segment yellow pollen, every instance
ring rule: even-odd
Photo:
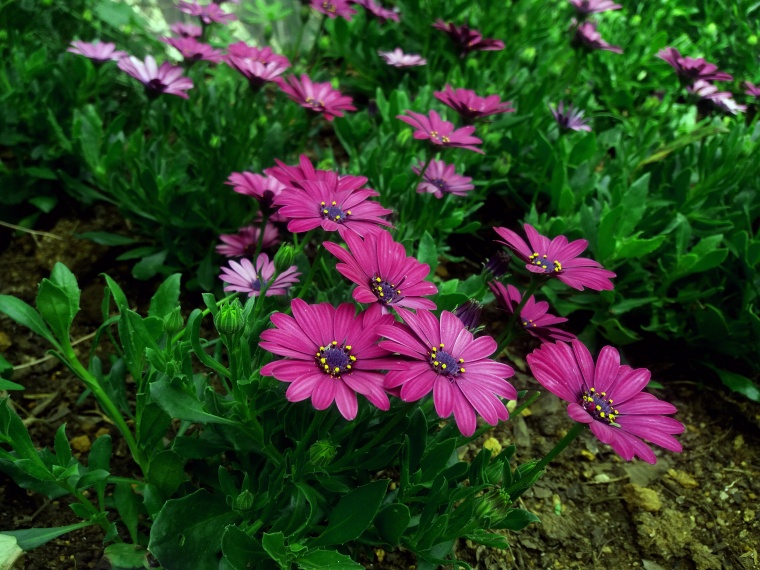
[[[323,200],[321,203],[321,206],[325,206],[326,204]]]
[[[324,351],[325,349],[325,347],[324,346],[320,346],[320,351]]]
[[[340,371],[340,367],[336,366],[334,369],[334,373],[339,373]]]
[[[439,364],[439,362],[437,361],[433,361],[433,365],[436,366],[440,365]]]
[[[337,202],[336,201],[332,201],[332,205],[335,206],[337,205]]]
[[[440,343],[440,348],[444,348],[445,344],[444,346],[444,343]]]
[[[442,369],[446,369],[447,368],[446,364],[442,364],[441,367]]]
[[[338,344],[337,341],[333,340],[331,344],[334,346]]]
[[[336,215],[335,218],[335,220],[339,220],[341,219],[340,216],[341,215]]]
[[[594,408],[598,411],[602,410],[601,406],[599,405],[598,405]]]
[[[349,358],[352,362],[356,361],[356,357],[354,356],[350,356]]]
[[[320,362],[323,364],[327,363],[326,362],[326,359],[324,358],[320,358]]]
[[[324,214],[328,214],[329,213],[327,209],[324,209],[323,212]]]
[[[380,277],[376,277],[375,279],[378,283],[382,282],[381,278]]]
[[[352,346],[350,345],[346,345],[345,348],[347,350],[351,350],[352,348]]]
[[[443,143],[448,143],[450,142],[450,138],[446,136],[442,136],[441,139]]]
[[[462,358],[460,358],[459,361],[459,363],[464,363],[464,359]]]
[[[460,368],[460,372],[463,373],[465,372],[465,368],[461,367],[463,368]]]
[[[353,367],[350,365],[346,365],[346,369],[350,369]]]
[[[348,209],[345,213],[347,214],[345,215],[351,215],[352,212],[349,210]]]

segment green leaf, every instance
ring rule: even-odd
[[[69,300],[72,322],[74,317],[79,311],[80,307],[79,305],[81,293],[75,276],[63,263],[57,262],[54,267],[51,273],[50,280],[63,290]]]
[[[133,267],[132,274],[135,279],[142,280],[146,280],[151,278],[159,272],[168,254],[168,250],[163,250],[156,253],[144,257]]]
[[[508,549],[510,546],[506,537],[500,534],[488,532],[484,530],[477,530],[479,531],[474,531],[465,535],[465,538],[492,548]]]
[[[89,521],[84,521],[79,523],[66,526],[49,528],[37,528],[9,531],[3,531],[2,535],[7,535],[15,537],[20,548],[25,551],[29,551],[42,545],[56,538],[72,531],[91,526],[93,523]]]
[[[152,317],[158,317],[162,319],[168,315],[179,303],[181,274],[177,273],[170,276],[161,284],[151,300],[148,314]]]
[[[360,536],[373,520],[385,495],[388,484],[388,480],[378,480],[355,489],[340,499],[338,503],[328,516],[328,525],[324,532],[312,542],[312,546],[322,546],[336,544],[343,544]]]
[[[264,533],[262,539],[262,545],[265,551],[280,565],[286,569],[289,565],[288,559],[289,557],[285,545],[284,535],[281,531],[274,533]]]
[[[106,470],[100,469],[93,470],[91,469],[77,481],[75,489],[80,490],[84,490],[100,482],[106,480],[110,476],[110,472]]]
[[[329,570],[362,570],[364,567],[346,555],[334,551],[324,550],[317,550],[294,560],[298,567],[305,570],[314,570],[318,569]]]
[[[64,422],[55,433],[54,445],[56,452],[56,458],[57,464],[64,468],[69,466],[72,458],[71,450],[65,431],[66,425]]]
[[[417,258],[420,262],[429,266],[430,270],[429,274],[434,272],[438,265],[438,256],[436,244],[431,235],[426,230],[420,241],[417,253]]]
[[[6,295],[0,295],[0,312],[5,314],[16,322],[28,328],[38,335],[44,338],[60,350],[60,346],[40,315],[35,309],[23,301],[14,297]]]
[[[114,502],[122,522],[127,528],[133,543],[138,543],[138,529],[140,505],[141,501],[137,494],[133,492],[130,484],[124,483],[116,483],[114,491]]]
[[[0,378],[0,391],[21,390],[25,390],[24,386],[8,380]],[[0,356],[0,364],[5,360]],[[3,370],[0,366],[0,372]]]
[[[112,544],[105,548],[104,555],[104,559],[109,563],[112,570],[142,570],[149,567],[148,557],[148,552],[146,548],[137,544],[130,544],[121,543],[117,544]]]
[[[229,565],[236,570],[247,570],[254,568],[263,570],[275,567],[269,556],[264,550],[260,543],[235,526],[230,525],[226,527],[222,540],[222,551],[225,559]]]
[[[0,569],[6,570],[10,570],[15,567],[15,562],[23,555],[23,550],[18,546],[16,537],[3,534],[0,534]]]
[[[65,291],[60,287],[47,279],[43,279],[39,287],[36,303],[40,314],[50,327],[61,342],[67,342],[69,335],[69,331],[73,318],[70,301]]]
[[[519,531],[523,529],[533,522],[540,522],[540,519],[532,513],[521,509],[510,509],[506,517],[493,526],[492,528],[499,529],[506,529],[514,531]]]
[[[639,258],[649,254],[657,250],[666,239],[667,235],[662,235],[649,239],[640,239],[636,238],[625,240],[617,244],[614,257],[616,259],[622,259]]]
[[[105,274],[102,274],[118,308],[120,313],[124,313],[129,308],[129,304],[127,300],[126,296],[120,286],[109,276]]]
[[[0,441],[10,444],[20,457],[26,459],[38,468],[43,480],[52,480],[52,476],[47,467],[40,457],[25,425],[15,411],[11,409],[8,403],[7,397],[0,400]]]
[[[191,394],[165,380],[160,380],[150,384],[150,396],[170,417],[197,423],[216,423],[228,425],[239,425],[235,421],[209,413],[204,410],[204,404]]]
[[[81,155],[93,173],[99,173],[100,167],[100,152],[103,135],[102,122],[98,114],[93,105],[86,105],[83,110],[75,109],[73,114],[72,135],[72,139],[79,144]]]
[[[740,393],[749,399],[756,402],[760,402],[760,387],[745,376],[722,369],[716,367],[708,363],[703,363],[715,372],[719,377],[722,383],[734,392]]]
[[[405,505],[397,503],[386,506],[380,511],[374,521],[375,526],[381,538],[391,546],[395,546],[399,544],[401,537],[411,521],[411,516],[409,508]]]
[[[74,234],[79,238],[88,240],[101,245],[112,246],[120,246],[132,244],[136,242],[136,240],[132,238],[108,232],[87,232],[80,234]]]
[[[172,450],[164,450],[154,455],[150,460],[148,471],[148,478],[152,484],[156,486],[163,496],[168,497],[174,494],[181,484],[188,480],[188,475],[185,473],[184,466],[187,461]]]

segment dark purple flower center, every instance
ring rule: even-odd
[[[330,220],[337,223],[343,223],[347,217],[351,215],[351,211],[349,210],[344,211],[338,206],[336,201],[334,201],[328,206],[325,202],[321,202],[320,212],[323,218]]]
[[[337,12],[337,8],[335,4],[331,2],[324,1],[322,4],[322,7],[326,12],[335,13]]]
[[[265,286],[267,282],[257,277],[251,281],[251,285],[250,285],[253,291],[260,292],[263,286]]]
[[[430,365],[437,373],[446,375],[451,381],[465,371],[463,358],[457,359],[448,352],[444,350],[444,344],[442,343],[437,347],[433,346],[429,354]]]
[[[538,326],[536,325],[532,319],[527,319],[529,320],[523,320],[522,323],[525,328],[534,328]]]
[[[562,264],[558,260],[548,261],[548,256],[545,254],[541,255],[535,251],[533,254],[529,256],[529,263],[535,266],[542,268],[545,273],[558,273],[562,271]]]
[[[312,106],[312,108],[318,111],[324,111],[325,109],[324,101],[320,99],[320,100],[313,99],[312,97],[306,97],[305,100],[306,103]]]
[[[441,191],[445,191],[447,186],[446,181],[440,178],[433,179],[429,178],[428,177],[428,182],[433,185],[440,189]]]
[[[162,93],[164,92],[167,86],[158,78],[154,78],[149,81],[146,86],[149,90],[157,92]]]
[[[617,414],[619,414],[618,410],[613,407],[613,401],[610,397],[608,400],[606,392],[597,393],[595,388],[591,387],[588,391],[584,392],[580,405],[596,420],[604,422],[610,425],[615,425],[615,419]]]
[[[401,297],[401,290],[396,288],[397,286],[383,279],[379,276],[376,273],[370,283],[370,287],[372,291],[378,299],[379,302],[384,305],[388,305],[397,299]]]
[[[346,345],[338,346],[337,341],[332,341],[328,346],[320,346],[319,350],[316,354],[315,359],[316,363],[323,372],[336,378],[340,378],[342,373],[349,372],[356,361],[356,357],[351,355],[352,345]]]

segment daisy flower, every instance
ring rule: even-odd
[[[746,105],[738,104],[733,98],[732,93],[728,92],[719,91],[716,86],[704,80],[699,79],[692,85],[687,87],[687,90],[701,99],[709,102],[719,109],[729,114],[736,115],[740,112],[746,111]]]
[[[468,126],[456,129],[452,123],[442,120],[440,116],[435,110],[431,110],[427,116],[411,111],[405,111],[409,116],[398,114],[397,118],[412,126],[416,129],[413,135],[416,140],[429,140],[431,144],[444,147],[465,148],[483,154],[485,153],[475,146],[482,143],[481,139],[470,135],[475,131],[475,126]]]
[[[447,23],[439,18],[433,25],[433,27],[448,34],[451,39],[460,51],[460,57],[464,57],[471,51],[496,51],[503,50],[505,46],[503,41],[494,39],[483,38],[479,31],[471,29],[466,25],[457,26],[452,23]]]
[[[281,273],[270,283],[275,273],[274,262],[269,260],[267,254],[262,253],[255,259],[255,266],[246,258],[241,259],[239,263],[233,260],[229,260],[229,267],[222,267],[221,280],[230,284],[224,287],[224,291],[233,291],[247,293],[249,297],[259,296],[262,287],[267,285],[265,296],[286,295],[289,288],[298,281],[297,277],[301,275],[296,266],[292,266]]]
[[[331,171],[315,169],[309,158],[305,155],[300,155],[298,166],[293,166],[285,165],[282,161],[275,159],[277,166],[263,170],[268,175],[276,179],[286,186],[300,188],[303,181],[322,182],[329,181],[327,182],[332,183],[333,178],[337,177],[336,183],[339,190],[356,190],[365,185],[368,180],[366,177],[345,174],[341,175]]]
[[[463,176],[456,174],[454,165],[447,164],[442,161],[433,159],[430,162],[421,180],[416,189],[418,193],[431,193],[437,198],[442,198],[444,193],[448,193],[460,196],[465,196],[468,191],[474,189],[474,185],[471,184],[472,178]],[[417,167],[412,167],[413,172],[419,175],[424,165],[421,161]]]
[[[374,2],[374,0],[350,0],[352,3],[360,5],[367,10],[368,13],[377,18],[380,24],[384,24],[386,21],[391,20],[399,23],[400,19],[398,12],[394,10],[384,8],[380,5]]]
[[[513,112],[516,110],[511,107],[511,102],[507,101],[501,101],[499,95],[490,95],[484,98],[477,95],[474,91],[466,89],[459,89],[453,90],[451,86],[447,84],[443,91],[434,92],[434,96],[439,100],[459,113],[465,120],[470,121],[501,113]]]
[[[95,41],[91,43],[75,40],[67,50],[69,52],[84,56],[92,60],[97,63],[102,63],[113,60],[118,61],[123,58],[129,56],[126,52],[115,50],[115,44],[106,42]]]
[[[527,332],[543,342],[567,341],[577,338],[573,335],[553,326],[567,321],[568,319],[548,314],[549,303],[545,301],[536,302],[535,297],[531,296],[526,302],[520,313],[520,321]],[[512,285],[505,286],[498,282],[489,282],[488,284],[501,307],[509,314],[513,314],[515,310],[522,300],[522,296],[517,288]]]
[[[577,45],[583,46],[591,50],[604,50],[620,54],[624,52],[621,47],[612,45],[603,40],[600,33],[597,30],[597,22],[586,21],[579,24],[575,27],[575,32],[573,42]]]
[[[174,34],[181,37],[192,37],[197,38],[202,35],[202,27],[192,24],[180,22],[176,22],[170,26],[170,31]]]
[[[216,246],[216,251],[221,254],[227,257],[237,257],[252,256],[255,254],[260,234],[260,226],[247,226],[240,229],[237,234],[223,234],[218,237],[223,243]],[[267,249],[280,243],[279,234],[277,227],[268,222],[265,227],[262,245],[262,249]]]
[[[246,77],[253,89],[258,89],[266,82],[272,82],[290,67],[290,63],[287,57],[273,53],[270,47],[259,48],[248,45],[241,41],[228,46],[228,54],[225,59],[228,65]]]
[[[379,54],[387,64],[398,68],[402,68],[416,66],[422,66],[427,64],[427,60],[419,55],[417,54],[406,54],[399,48],[394,49],[396,50],[386,52],[382,51],[378,51]]]
[[[262,211],[271,215],[273,221],[284,221],[277,214],[273,205],[275,199],[285,187],[280,181],[273,177],[252,173],[244,170],[244,172],[232,172],[225,183],[232,186],[235,192],[255,198],[259,202]]]
[[[745,94],[756,97],[760,97],[760,86],[755,86],[752,82],[747,81],[743,84],[746,88]]]
[[[187,91],[193,87],[193,83],[190,78],[183,76],[183,69],[168,62],[163,62],[159,68],[154,58],[148,55],[143,62],[133,56],[122,58],[118,63],[119,68],[143,83],[149,96],[156,97],[163,93],[175,95],[183,98],[188,99]]]
[[[333,89],[329,82],[321,83],[313,83],[307,75],[302,74],[300,80],[293,75],[286,79],[278,78],[275,81],[283,92],[294,101],[303,107],[318,113],[323,113],[327,121],[332,121],[334,117],[343,117],[343,111],[356,111],[355,107],[351,105],[353,98],[341,94],[341,92]]]
[[[699,79],[707,81],[729,81],[733,80],[733,76],[725,72],[719,71],[716,65],[709,63],[702,58],[683,57],[676,48],[668,47],[659,51],[656,56],[665,61],[674,68],[678,76],[688,82],[692,83]]]
[[[181,11],[195,17],[199,18],[203,25],[208,25],[213,22],[216,23],[227,24],[238,19],[235,14],[228,13],[221,9],[219,5],[213,2],[206,5],[201,5],[196,2],[180,1],[177,6]]]
[[[353,15],[357,13],[350,5],[351,4],[350,0],[311,0],[311,7],[319,12],[332,19],[337,17],[341,17],[349,21],[351,20]]]
[[[584,18],[589,15],[597,13],[601,13],[607,11],[618,10],[622,8],[622,6],[613,2],[612,0],[569,0],[575,9],[580,18]]]
[[[182,37],[178,38],[163,38],[162,41],[170,45],[179,51],[185,60],[191,62],[203,60],[215,63],[221,62],[224,57],[221,51],[215,49],[209,45],[202,43],[191,37]]]
[[[560,102],[556,109],[550,105],[548,105],[555,119],[561,130],[587,131],[590,132],[591,128],[587,123],[586,119],[583,118],[585,112],[574,109],[572,105],[568,105],[566,109],[563,102]]]

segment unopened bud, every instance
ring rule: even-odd
[[[237,511],[247,511],[252,507],[255,497],[249,490],[245,489],[234,499],[233,509]]]
[[[238,299],[234,299],[231,303],[226,303],[220,307],[218,312],[214,318],[214,324],[218,332],[222,335],[227,335],[232,336],[242,331],[245,325],[245,321],[243,315],[243,307]]]
[[[482,309],[482,304],[474,299],[471,299],[459,306],[452,313],[459,318],[467,329],[471,332],[478,328],[479,324],[480,316]]]
[[[503,250],[500,250],[486,262],[485,269],[492,273],[493,276],[498,278],[508,273],[511,257],[509,253]]]
[[[484,525],[484,528],[490,528],[508,515],[510,502],[509,496],[502,490],[492,489],[480,497],[476,498],[476,503],[474,512],[474,516]]]
[[[169,314],[164,317],[164,330],[169,335],[173,335],[180,331],[184,326],[184,319],[182,316],[181,311],[179,306],[176,306]]]
[[[282,244],[275,254],[273,261],[277,273],[280,274],[292,267],[295,256],[295,250],[293,246],[289,244]]]
[[[309,456],[312,463],[317,466],[323,467],[328,465],[336,455],[336,447],[330,440],[317,440],[309,449]]]

